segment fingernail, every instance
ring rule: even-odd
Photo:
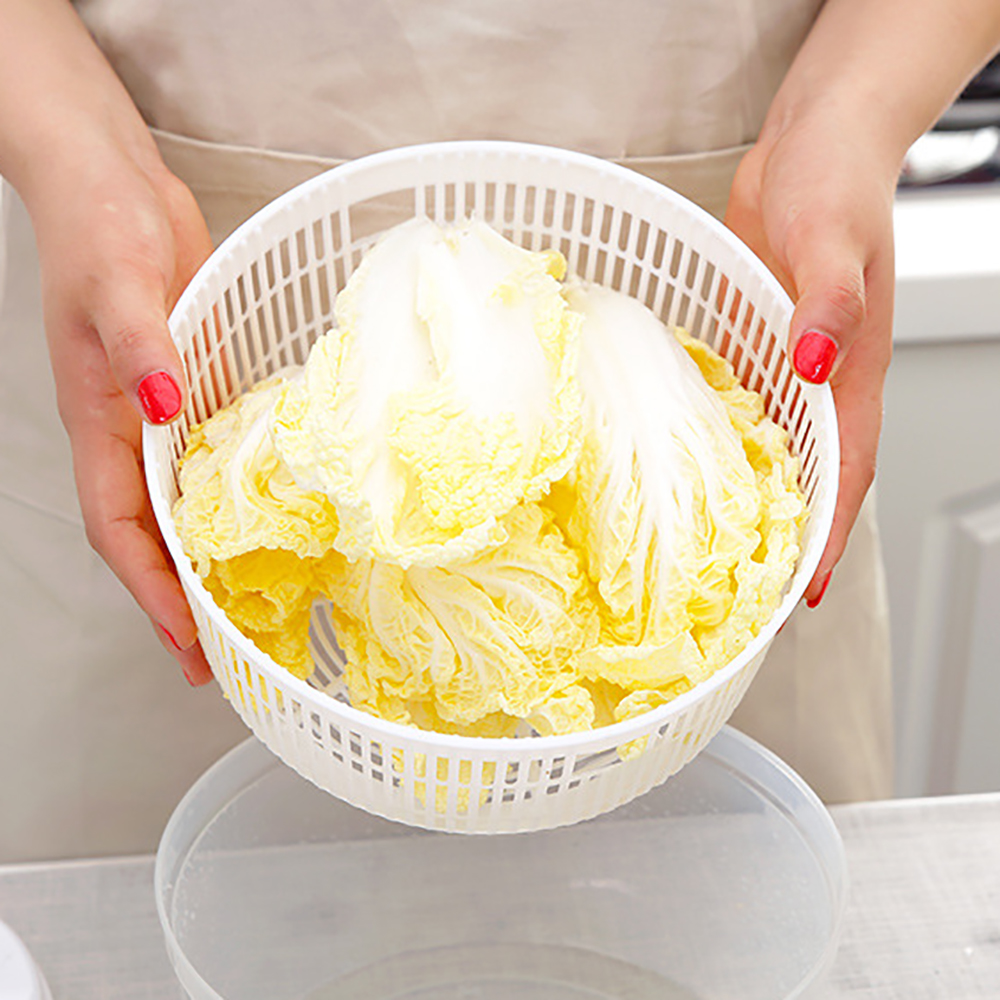
[[[160,627],[173,646],[179,651],[183,651],[178,643],[169,630],[168,630],[161,625]]]
[[[196,640],[194,640],[186,646],[181,646],[171,632],[159,623],[155,626],[164,634],[175,649],[180,652],[184,652],[192,646]]]
[[[137,394],[146,417],[152,424],[162,424],[174,418],[180,411],[182,400],[181,390],[174,378],[167,371],[159,371],[147,375],[138,385]]]
[[[823,599],[826,592],[832,576],[832,571],[828,572],[821,586],[819,593],[814,597],[806,601],[807,607],[811,609],[817,608]]]
[[[832,371],[838,352],[836,343],[828,336],[817,331],[808,331],[802,335],[796,346],[793,357],[793,366],[800,377],[809,382],[818,384],[826,381]]]

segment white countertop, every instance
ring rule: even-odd
[[[831,810],[844,839],[851,879],[851,894],[839,953],[830,975],[815,997],[820,1000],[848,997],[870,1000],[996,1000],[1000,995],[1000,795],[996,794],[851,805]],[[183,996],[167,960],[154,907],[151,857],[128,858],[0,866],[0,915],[22,936],[48,980],[55,1000],[134,1000],[178,1000]]]
[[[1000,997],[1000,792],[980,795],[892,801],[831,809],[844,840],[851,882],[850,900],[840,950],[822,998],[867,998],[873,1000],[974,1000]]]

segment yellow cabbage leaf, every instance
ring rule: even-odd
[[[332,547],[338,528],[335,508],[322,493],[303,491],[276,454],[268,428],[270,413],[288,378],[287,372],[259,384],[191,431],[179,474],[180,494],[172,513],[180,537],[200,576],[204,577],[214,561],[221,561],[261,548],[282,549],[306,558],[321,556]]]
[[[565,263],[556,252],[529,253],[475,221],[447,227],[418,219],[390,231],[371,249],[336,301],[337,326],[315,344],[303,369],[284,372],[252,390],[192,432],[180,472],[181,497],[173,509],[178,532],[206,587],[240,631],[300,678],[312,672],[308,635],[311,608],[323,597],[346,657],[345,679],[353,705],[386,719],[447,733],[481,736],[566,733],[633,718],[690,690],[746,647],[778,606],[798,558],[805,508],[786,434],[766,416],[761,397],[742,388],[727,361],[680,330],[671,332],[642,304],[620,293],[563,277]]]
[[[573,465],[578,444],[579,403],[574,375],[579,321],[560,295],[564,260],[555,252],[534,253],[515,246],[483,223],[468,222],[447,227],[419,218],[389,231],[368,253],[335,302],[337,324],[312,349],[302,378],[288,385],[274,411],[273,430],[280,457],[304,489],[324,491],[336,508],[340,524],[336,547],[350,558],[369,557],[402,565],[439,565],[470,557],[504,540],[501,520],[517,503],[538,498]]]
[[[536,504],[521,504],[502,521],[506,542],[468,561],[444,567],[403,567],[376,560],[360,560],[329,574],[322,587],[332,603],[337,632],[348,659],[348,683],[353,703],[401,721],[442,720],[451,730],[483,735],[483,727],[504,729],[503,719],[522,720],[537,712],[560,730],[589,727],[594,711],[581,697],[562,694],[576,680],[575,657],[596,635],[598,626],[588,584],[575,553],[568,547],[550,515]]]
[[[673,337],[645,305],[622,294],[575,280],[567,284],[566,296],[572,308],[583,316],[579,374],[583,399],[584,441],[577,466],[552,499],[571,544],[579,550],[600,596],[602,629],[599,643],[581,652],[577,662],[584,677],[606,680],[627,691],[676,690],[680,681],[692,686],[711,674],[753,635],[776,608],[798,553],[798,532],[806,509],[794,486],[796,470],[782,433],[764,416],[762,402],[741,388],[726,362],[682,332]],[[703,364],[717,385],[710,387],[698,363]]]

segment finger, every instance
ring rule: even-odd
[[[113,376],[142,417],[153,424],[164,424],[177,417],[184,406],[184,375],[182,362],[169,334],[166,310],[167,295],[161,278],[154,269],[136,265],[127,273],[121,267],[117,281],[105,283],[98,299],[92,306],[89,319],[103,344]]]
[[[92,330],[70,330],[68,324],[60,327],[64,349],[52,352],[60,412],[70,437],[76,482],[88,540],[154,623],[155,629],[192,683],[201,684],[207,679],[204,657],[198,643],[197,629],[182,588],[162,540],[149,503],[141,467],[141,420],[109,370],[102,342]],[[57,330],[52,339],[60,339]]]
[[[844,362],[863,333],[881,320],[869,321],[872,293],[869,283],[873,274],[881,274],[880,260],[892,258],[891,200],[886,206],[876,202],[865,212],[838,206],[842,200],[835,200],[822,211],[794,215],[784,235],[783,256],[793,286],[796,305],[789,331],[789,355],[798,376],[815,384],[827,382]]]
[[[154,630],[166,650],[180,662],[185,677],[192,686],[202,686],[210,682],[213,678],[212,671],[199,643],[185,650],[181,649],[171,633],[153,621]]]
[[[115,277],[126,279],[107,283],[109,294],[98,302],[92,312],[93,325],[100,331],[112,370],[118,382],[132,397],[144,419],[154,424],[166,423],[176,418],[183,407],[186,383],[183,365],[169,332],[167,317],[189,281],[212,252],[213,248],[205,221],[189,189],[171,174],[165,171],[159,182],[171,223],[174,254],[171,280],[168,285],[155,264],[136,262]]]
[[[78,333],[70,338],[74,350],[54,353],[53,365],[57,378],[60,411],[70,436],[78,495],[90,543],[140,604],[148,616],[172,636],[180,650],[190,649],[197,640],[197,630],[178,579],[166,553],[149,504],[140,461],[141,422],[127,398],[113,381],[98,337]]]
[[[166,554],[149,507],[138,459],[132,443],[118,436],[106,436],[83,431],[74,436],[74,457],[76,468],[90,468],[92,462],[100,461],[104,474],[96,478],[77,474],[77,484],[89,541],[152,620],[169,634],[178,652],[188,650],[197,643],[197,629],[177,576]]]
[[[848,537],[874,478],[883,410],[883,386],[892,351],[893,265],[891,253],[879,257],[866,274],[867,298],[867,317],[862,336],[854,343],[849,360],[840,367],[830,381],[837,412],[841,444],[841,458],[838,497],[830,536],[813,578],[805,593],[806,603],[818,601],[834,567],[843,553]]]
[[[849,384],[836,387],[834,393],[841,433],[841,462],[837,500],[829,537],[815,572],[803,596],[810,607],[818,604],[833,572],[843,553],[855,521],[874,478],[875,460],[881,416],[881,405],[868,398],[864,387]]]

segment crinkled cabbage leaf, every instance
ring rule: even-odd
[[[346,656],[346,681],[353,705],[388,719],[442,732],[487,736],[564,733],[632,718],[689,690],[741,651],[775,611],[795,567],[806,510],[785,433],[766,416],[761,397],[742,388],[727,361],[683,331],[669,331],[645,306],[621,293],[563,277],[565,263],[558,253],[523,251],[480,222],[444,227],[416,219],[386,233],[368,253],[335,302],[337,326],[315,344],[303,369],[281,373],[192,431],[180,475],[182,495],[174,510],[178,532],[208,590],[244,634],[299,677],[309,675],[308,623],[315,600],[324,598]]]
[[[579,403],[575,375],[579,318],[566,306],[559,281],[565,266],[560,254],[522,250],[482,223],[469,222],[445,228],[419,218],[391,230],[370,250],[335,302],[336,325],[312,349],[302,378],[288,385],[276,407],[272,424],[277,452],[303,489],[323,491],[337,510],[340,527],[336,547],[350,558],[370,557],[402,565],[435,565],[468,557],[503,540],[502,518],[521,501],[537,499],[573,465],[578,444]]]

